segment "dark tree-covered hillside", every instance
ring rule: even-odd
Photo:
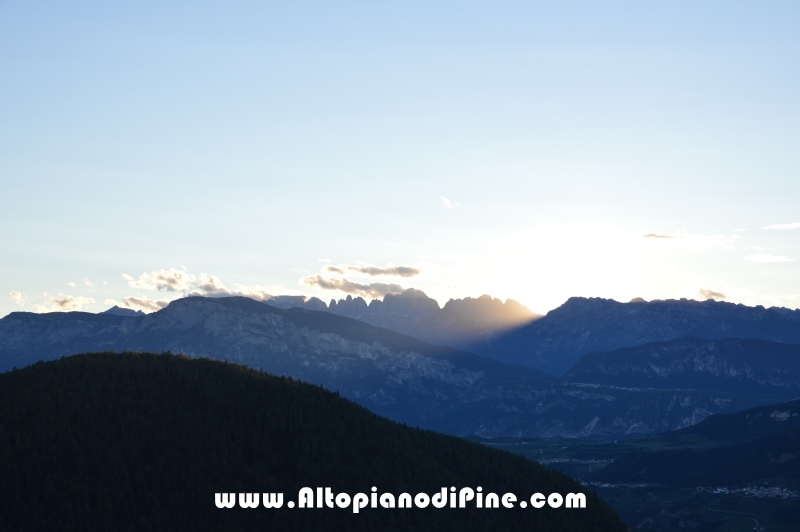
[[[102,353],[73,356],[0,375],[0,528],[14,530],[452,530],[622,531],[627,527],[605,503],[571,479],[529,460],[453,437],[398,425],[321,388],[226,363],[171,355]],[[217,509],[214,498],[216,492],[284,492],[287,501],[296,500],[299,487],[329,486],[334,492],[367,493],[375,485],[380,493],[433,493],[445,486],[483,488],[484,492],[513,493],[524,499],[536,492],[586,492],[586,509],[503,509],[365,509],[358,515],[343,509],[247,509]]]

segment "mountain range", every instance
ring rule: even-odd
[[[626,372],[625,352],[618,366],[606,361],[602,364],[578,363],[579,374],[562,380],[523,366],[506,364],[326,312],[295,308],[280,308],[241,297],[221,298],[190,297],[174,301],[163,310],[144,316],[79,313],[13,313],[0,320],[0,371],[86,351],[168,351],[235,362],[280,375],[287,375],[337,391],[375,412],[395,420],[456,435],[618,438],[639,436],[689,426],[716,412],[732,412],[757,405],[795,398],[799,394],[794,373],[775,375],[767,386],[751,379],[699,379],[695,371],[685,371],[676,377],[654,381],[649,375],[623,382],[614,379]],[[788,369],[798,357],[784,345],[765,341],[763,349],[774,349],[773,358],[755,358],[748,364],[766,376],[774,360],[782,359]],[[674,359],[694,360],[706,340],[688,339],[671,353]],[[723,365],[736,353],[738,339],[719,345],[716,355]]]
[[[582,355],[598,351],[608,351],[691,336],[712,340],[727,338],[756,338],[776,342],[800,344],[800,310],[754,307],[711,300],[700,302],[686,299],[676,300],[635,301],[623,303],[608,299],[574,297],[538,320],[508,331],[484,343],[471,346],[466,350],[503,362],[525,365],[553,375],[564,375]]]
[[[502,301],[486,296],[449,301],[440,309],[437,302],[419,290],[409,289],[402,293],[367,303],[361,298],[334,299],[328,305],[316,298],[307,299],[300,296],[281,296],[267,300],[267,304],[284,308],[299,307],[338,314],[439,344],[457,348],[505,363],[527,366],[555,376],[560,376],[567,372],[582,355],[598,351],[608,351],[691,336],[711,340],[728,338],[761,339],[775,342],[800,344],[800,311],[777,307],[767,308],[707,300],[701,302],[687,299],[646,301],[640,298],[624,304],[610,299],[574,297],[542,317],[513,300]]]

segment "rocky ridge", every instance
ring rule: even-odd
[[[800,344],[800,310],[754,307],[710,300],[701,302],[686,299],[676,300],[638,301],[623,303],[608,299],[574,297],[540,319],[464,348],[477,354],[503,362],[528,366],[553,375],[564,375],[581,356],[597,351],[606,351],[693,336],[709,340],[728,338],[753,338],[785,343]]]

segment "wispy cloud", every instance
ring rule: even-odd
[[[129,296],[124,299],[121,305],[112,300],[106,300],[105,304],[115,304],[136,310],[141,310],[145,312],[151,312],[160,310],[166,307],[170,302],[163,300],[151,300],[146,297]]]
[[[59,296],[50,298],[50,304],[47,306],[39,304],[35,305],[34,307],[37,312],[81,311],[84,305],[92,304],[96,301],[92,298],[59,294]]]
[[[365,284],[352,282],[346,279],[326,278],[319,275],[303,277],[301,281],[304,285],[320,288],[326,290],[334,290],[352,294],[375,298],[383,297],[387,294],[397,294],[402,292],[404,288],[398,284],[380,283],[373,283]]]
[[[26,301],[23,295],[18,291],[11,291],[10,294],[11,299],[20,307],[24,307]]]
[[[130,287],[148,290],[168,291],[173,292],[191,290],[196,280],[195,276],[188,273],[184,270],[180,270],[172,268],[169,270],[159,270],[141,274],[137,280],[127,274],[122,274],[122,277],[128,281]]]
[[[698,292],[701,297],[705,299],[722,300],[726,299],[725,294],[711,290],[707,289],[700,289]]]
[[[208,275],[203,273],[195,283],[193,280],[193,285],[194,289],[204,295],[216,295],[229,294],[230,292],[225,286],[223,282],[217,277],[212,275]]]
[[[674,240],[679,246],[689,249],[711,249],[715,248],[732,249],[732,244],[742,236],[735,234],[727,234],[707,235],[687,233],[681,231],[674,233],[658,232],[645,234],[643,237],[648,239],[668,241]]]
[[[456,207],[454,206],[459,206],[459,203],[450,199],[445,197],[441,197],[441,199],[446,207],[449,208]]]
[[[182,292],[186,294],[203,295],[223,295],[232,293],[225,285],[219,277],[203,273],[198,276],[192,274],[183,269],[172,268],[168,270],[164,269],[141,274],[137,280],[125,273],[121,276],[127,280],[130,287],[146,290],[173,292]]]
[[[74,287],[78,286],[73,282],[71,281],[67,283],[67,286]]]
[[[778,224],[770,225],[762,227],[762,229],[771,230],[781,230],[796,229],[800,228],[800,222],[796,222],[794,223],[782,224]]]
[[[179,269],[172,268],[152,271],[142,274],[137,279],[127,274],[122,274],[123,278],[127,280],[129,286],[140,289],[175,293],[180,292],[171,298],[183,296],[208,296],[213,297],[236,296],[242,296],[261,301],[270,299],[276,295],[287,295],[296,292],[279,285],[272,285],[264,286],[260,285],[250,286],[235,283],[231,289],[217,276],[204,273],[197,276],[187,272],[185,268]],[[164,308],[170,300],[154,300],[141,296],[129,296],[119,305],[150,312]]]
[[[795,260],[785,256],[780,255],[776,255],[765,253],[759,253],[757,254],[746,255],[745,259],[753,262],[762,263],[792,262]]]
[[[406,266],[391,266],[383,268],[369,265],[340,265],[338,266],[328,266],[324,268],[327,272],[332,273],[343,274],[347,271],[355,272],[365,274],[371,276],[386,276],[413,277],[420,274],[421,270],[417,268]]]
[[[642,236],[645,238],[668,239],[681,238],[683,237],[679,235],[674,235],[663,233],[649,233]]]

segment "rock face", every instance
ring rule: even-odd
[[[711,300],[700,302],[685,299],[660,301],[620,303],[613,300],[594,298],[571,298],[562,306],[551,311],[543,318],[475,344],[461,347],[467,350],[502,362],[525,365],[553,375],[563,375],[581,356],[596,351],[605,351],[692,336],[713,340],[732,337],[741,338],[756,338],[778,342],[800,344],[800,311],[781,308],[750,307]]]
[[[218,298],[190,297],[172,302],[167,308],[141,318],[76,312],[43,314],[13,313],[0,320],[0,371],[81,352],[114,351],[167,351],[236,362],[279,375],[287,375],[337,391],[379,414],[407,423],[457,435],[567,437],[631,437],[689,426],[716,412],[728,412],[795,397],[796,389],[772,388],[765,392],[734,393],[727,389],[700,390],[652,389],[606,385],[586,378],[586,382],[564,383],[529,368],[508,365],[331,314],[297,308],[280,309],[245,298]]]

